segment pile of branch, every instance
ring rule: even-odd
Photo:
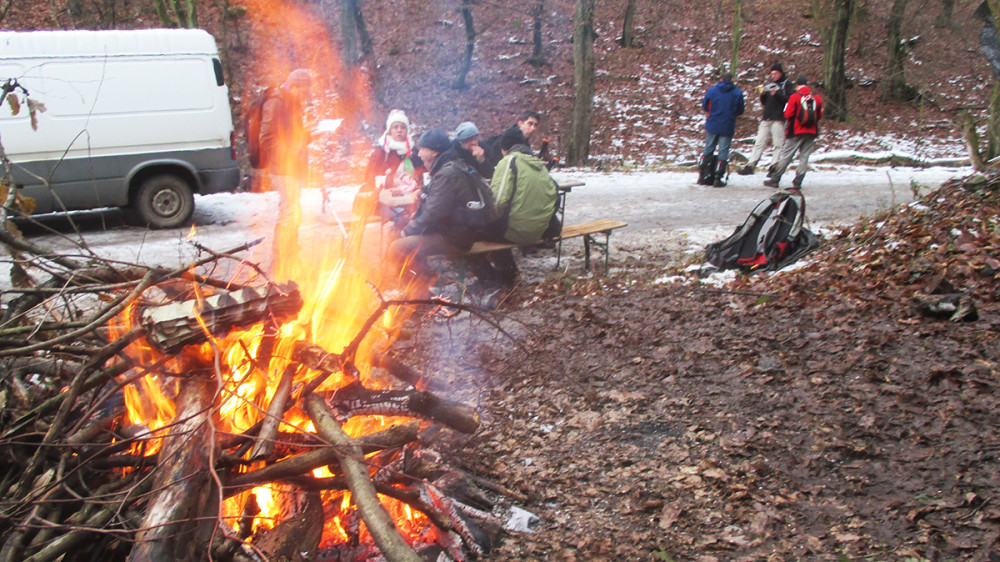
[[[427,445],[444,428],[472,434],[480,425],[476,409],[440,398],[421,386],[423,377],[386,353],[375,364],[403,382],[398,390],[371,390],[359,383],[353,357],[366,333],[385,310],[402,303],[386,300],[344,352],[335,354],[304,341],[297,344],[263,420],[240,435],[223,434],[216,426],[223,377],[216,366],[182,350],[232,328],[263,321],[275,325],[302,306],[293,287],[242,288],[191,272],[250,247],[212,253],[201,262],[173,271],[52,255],[5,233],[0,238],[13,251],[17,271],[44,271],[50,279],[17,290],[0,317],[0,369],[10,374],[0,383],[0,438],[3,499],[0,505],[0,561],[76,559],[129,560],[230,560],[309,559],[318,553],[322,527],[330,509],[319,497],[332,491],[350,491],[353,519],[340,523],[350,536],[339,553],[354,560],[381,554],[386,560],[418,560],[415,548],[404,540],[375,493],[393,497],[426,514],[433,527],[426,549],[443,549],[455,560],[486,552],[499,527],[495,504],[483,490],[518,495],[446,466]],[[122,389],[151,374],[174,383],[176,415],[171,425],[155,433],[125,423]],[[251,525],[258,510],[252,489],[263,484],[286,491],[282,516],[270,531],[254,533]],[[357,439],[348,438],[341,425],[351,417],[370,414],[404,416],[421,420]],[[168,355],[144,365],[123,350],[141,338]],[[307,413],[317,431],[288,433],[284,415],[294,408]],[[235,495],[243,499],[243,515],[237,523],[221,520],[220,502]],[[128,308],[138,320],[129,330],[112,335],[106,325]],[[316,390],[334,372],[354,381],[332,392]],[[378,548],[366,555],[360,540],[362,520]],[[267,373],[271,350],[263,344],[253,365]],[[142,295],[155,286],[165,303],[150,304]],[[298,371],[311,373],[308,383],[291,386]],[[327,466],[332,476],[318,479],[312,471]],[[144,448],[155,439],[161,446],[154,455]]]

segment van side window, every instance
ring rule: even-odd
[[[215,73],[216,81],[217,85],[221,86],[225,85],[222,66],[221,61],[217,58],[213,58],[213,65]]]

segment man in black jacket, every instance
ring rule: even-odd
[[[434,255],[460,257],[469,250],[475,240],[483,238],[497,217],[489,186],[462,158],[443,158],[452,146],[446,133],[440,129],[433,129],[420,136],[418,155],[430,172],[430,180],[421,191],[421,204],[414,218],[402,231],[402,236],[389,246],[390,263],[401,267],[412,256],[411,269],[426,280],[426,257]],[[488,263],[482,260],[469,260],[470,268],[479,279],[484,280],[497,276]]]
[[[774,148],[769,169],[769,177],[778,160],[785,137],[784,130],[785,126],[784,113],[785,105],[795,89],[794,85],[787,79],[780,63],[775,63],[770,70],[770,80],[762,86],[758,86],[757,90],[763,110],[762,116],[753,150],[747,165],[740,169],[737,173],[741,175],[751,175],[762,156],[769,140]]]

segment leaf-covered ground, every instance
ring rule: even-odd
[[[528,305],[509,303],[499,314],[517,344],[482,322],[439,324],[439,330],[418,330],[409,343],[434,352],[425,368],[448,379],[459,393],[476,392],[484,418],[482,433],[455,444],[449,456],[466,468],[528,496],[523,506],[543,519],[535,534],[508,535],[490,555],[491,560],[671,560],[912,559],[945,560],[996,557],[1000,553],[998,349],[998,276],[1000,253],[1000,176],[947,184],[923,201],[840,233],[794,271],[741,279],[721,289],[694,282],[610,290],[586,284]],[[978,308],[978,321],[954,322],[926,317],[913,303],[921,294],[959,291]]]

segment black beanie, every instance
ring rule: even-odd
[[[528,144],[521,130],[516,126],[508,129],[502,134],[499,140],[499,145],[502,151],[508,151],[513,147],[519,144]]]
[[[797,77],[796,81],[796,85],[806,85],[808,84],[808,80],[806,76],[807,75],[802,74]]]
[[[439,153],[446,151],[452,145],[446,133],[440,129],[431,129],[423,134],[419,140],[418,146],[422,148],[426,148]]]
[[[782,63],[776,62],[771,66],[770,70],[774,71],[775,70],[780,72],[784,75],[785,73],[781,64]]]

